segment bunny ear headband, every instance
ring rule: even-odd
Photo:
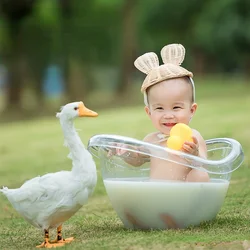
[[[134,63],[135,67],[139,70],[147,75],[142,85],[141,90],[144,94],[144,98],[145,100],[146,92],[147,88],[160,82],[164,80],[175,78],[183,77],[185,76],[189,77],[193,90],[193,98],[195,98],[195,88],[194,83],[192,77],[193,77],[193,73],[180,66],[183,61],[185,57],[185,48],[180,44],[171,44],[163,47],[161,51],[161,56],[164,64],[159,65],[159,61],[157,55],[152,52],[146,53],[136,59]]]

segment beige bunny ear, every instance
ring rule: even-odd
[[[152,69],[157,67],[159,66],[159,62],[158,58],[156,54],[152,52],[148,52],[150,53],[146,53],[136,59],[134,62],[135,67],[142,72],[146,74],[148,74]]]
[[[165,64],[169,63],[177,65],[181,65],[185,57],[185,48],[180,44],[171,44],[163,47],[161,51],[161,56],[164,63]]]

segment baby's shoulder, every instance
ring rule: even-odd
[[[193,136],[194,136],[198,139],[199,138],[203,138],[199,131],[198,131],[194,129],[192,129]]]
[[[158,139],[159,139],[157,135],[160,133],[158,132],[155,132],[151,133],[146,136],[145,137],[143,140],[145,142],[149,142],[150,143],[154,142]]]

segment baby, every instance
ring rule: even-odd
[[[185,50],[183,46],[179,44],[173,44],[165,46],[161,51],[161,54],[164,64],[160,65],[156,54],[151,52],[143,55],[136,59],[135,64],[136,68],[147,74],[141,89],[144,95],[145,110],[153,125],[157,131],[149,134],[144,138],[145,142],[156,144],[165,147],[171,128],[178,123],[189,124],[197,109],[197,103],[195,103],[195,87],[192,79],[193,75],[192,73],[180,66],[184,59],[185,55]],[[134,166],[139,166],[150,160],[150,179],[156,179],[182,181],[195,182],[205,182],[209,181],[209,177],[207,173],[199,170],[190,168],[183,165],[180,163],[187,163],[185,159],[175,155],[170,156],[170,160],[177,160],[179,164],[153,157],[149,159],[143,154],[131,153],[133,157],[122,157],[125,161]],[[192,129],[193,137],[193,142],[184,142],[181,150],[186,153],[194,155],[199,157],[206,158],[207,154],[206,144],[203,138],[197,130]],[[126,150],[117,150],[115,153],[122,156],[126,156]]]

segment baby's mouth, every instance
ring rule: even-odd
[[[175,125],[177,124],[175,123],[163,123],[163,125],[169,128],[171,128]]]

